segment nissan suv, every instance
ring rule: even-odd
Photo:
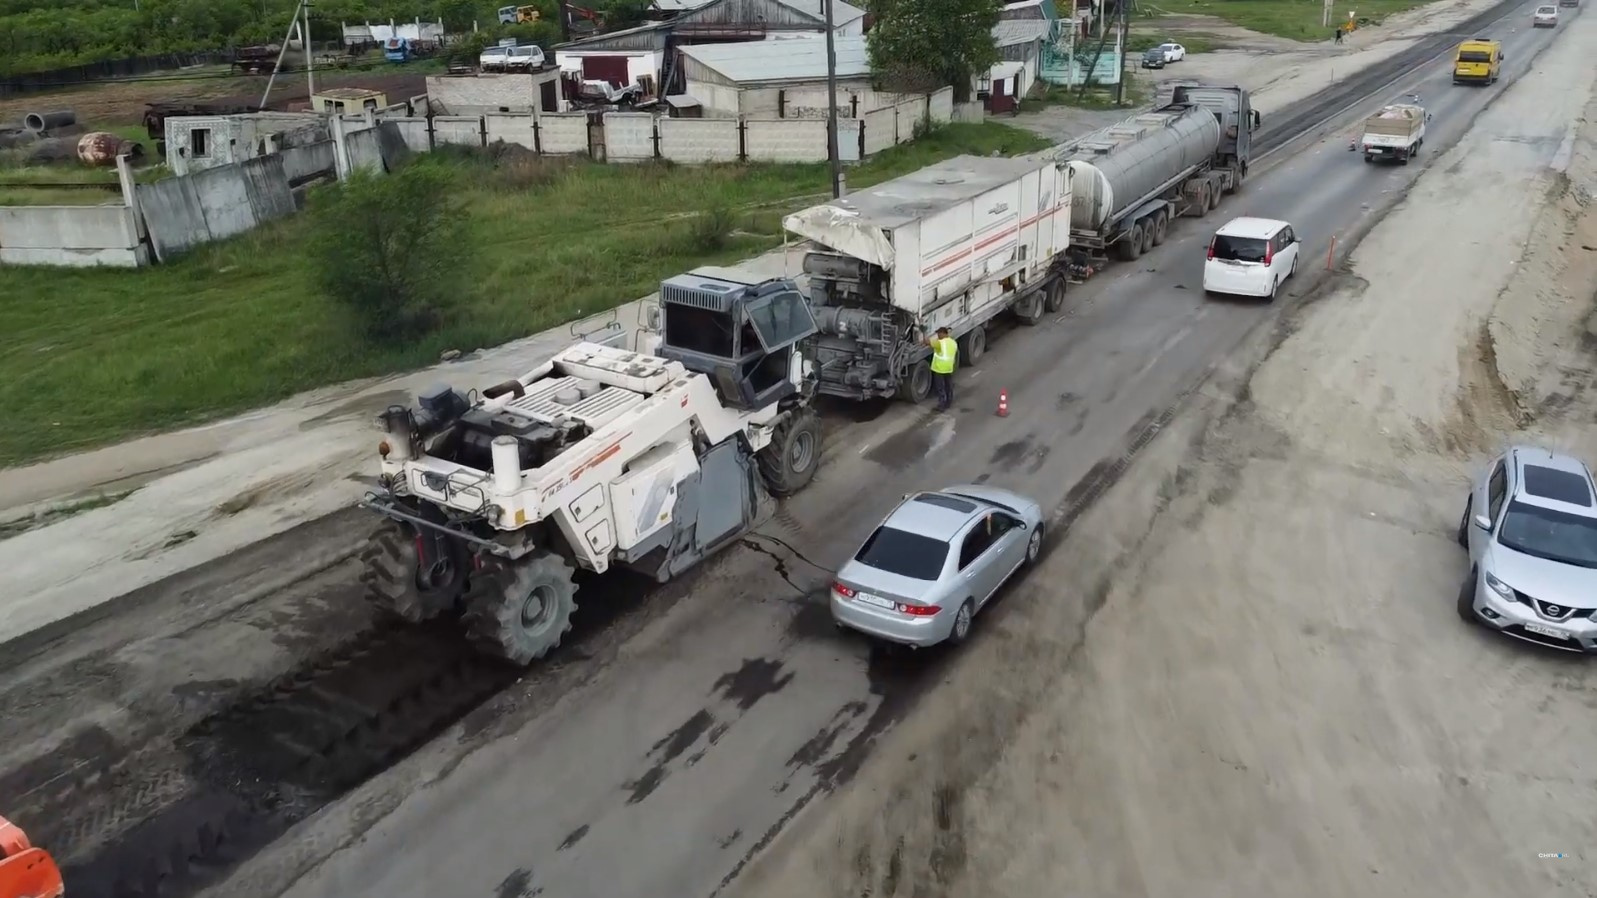
[[[1597,510],[1597,487],[1587,466],[1577,459],[1536,447],[1515,446],[1496,459],[1470,492],[1456,538],[1467,551],[1471,567],[1458,596],[1457,609],[1462,618],[1523,640],[1573,652],[1597,652]]]

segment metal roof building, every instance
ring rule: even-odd
[[[827,77],[826,40],[821,36],[803,38],[689,46],[681,48],[686,78],[690,81],[748,88],[755,88],[805,82],[824,82]],[[868,78],[871,71],[864,37],[840,37],[834,39],[836,59],[836,76],[839,80]]]
[[[710,0],[689,8],[669,20],[582,38],[556,45],[556,50],[631,52],[663,52],[672,44],[689,44],[703,41],[760,39],[777,32],[824,32],[825,23],[822,0]],[[837,35],[863,35],[865,11],[840,0],[833,0],[833,29]]]

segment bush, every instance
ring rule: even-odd
[[[391,174],[357,171],[339,187],[314,194],[310,209],[315,236],[310,254],[317,282],[328,295],[347,306],[368,339],[387,345],[406,343],[439,326],[449,311],[450,291],[458,289],[469,262],[468,220],[451,169],[420,159]]]

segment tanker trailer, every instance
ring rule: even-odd
[[[811,305],[819,332],[813,341],[820,393],[859,400],[895,396],[919,404],[931,394],[932,382],[925,336],[944,326],[960,341],[960,365],[975,365],[986,350],[989,324],[1007,310],[1028,326],[1063,307],[1066,278],[1064,255],[1069,245],[1072,198],[1068,168],[1048,160],[960,156],[785,217],[784,230],[817,245],[804,259]]]
[[[1131,261],[1165,241],[1171,219],[1183,215],[1202,217],[1219,205],[1221,196],[1239,188],[1245,175],[1256,115],[1249,109],[1247,92],[1239,88],[1177,87],[1176,102],[1044,151],[1038,155],[1067,164],[1073,173],[1074,195],[1071,224],[1072,271],[1088,274],[1105,260],[1110,247],[1121,260]]]

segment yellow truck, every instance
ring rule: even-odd
[[[1503,57],[1500,41],[1477,37],[1463,42],[1457,48],[1454,58],[1452,80],[1454,84],[1476,83],[1481,84],[1492,84],[1498,80]]]

